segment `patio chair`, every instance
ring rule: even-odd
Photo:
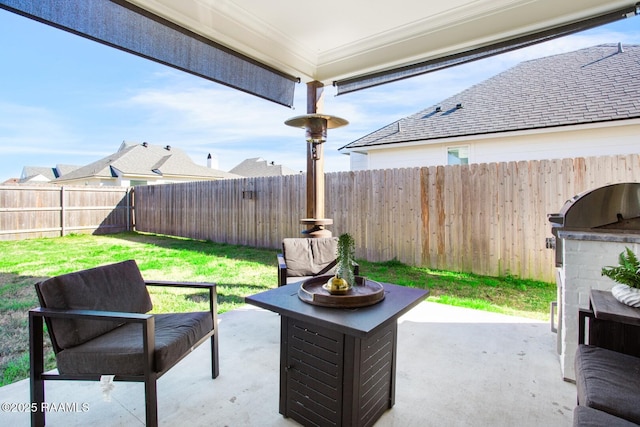
[[[277,255],[278,263],[278,287],[291,283],[322,275],[330,275],[335,274],[336,260],[338,241],[338,237],[331,237],[329,238],[284,238],[282,244],[282,253]],[[359,265],[354,263],[354,274],[359,275]]]
[[[87,380],[100,381],[104,375],[114,375],[114,381],[145,382],[146,426],[158,425],[156,381],[196,347],[210,339],[212,379],[219,375],[218,353],[216,284],[207,283],[182,283],[147,281],[143,279],[135,261],[130,260],[46,279],[35,285],[41,307],[29,310],[31,407],[35,409],[31,416],[32,427],[45,425],[44,380]],[[207,290],[210,298],[209,311],[183,313],[145,314],[153,308],[146,286],[175,286]],[[45,319],[56,359],[58,373],[44,372],[43,349],[43,318]]]

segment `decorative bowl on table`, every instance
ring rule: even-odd
[[[317,276],[302,282],[298,291],[298,295],[301,300],[309,304],[326,307],[345,308],[350,308],[363,307],[375,304],[383,300],[385,295],[383,285],[378,282],[359,276],[355,276],[355,285],[346,290],[342,293],[338,294],[330,292],[330,283],[327,287],[329,281],[335,276]]]

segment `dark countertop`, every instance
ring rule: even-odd
[[[640,326],[640,308],[628,306],[616,300],[611,293],[612,292],[592,289],[590,293],[591,297],[591,305],[596,319],[614,321],[622,323]]]

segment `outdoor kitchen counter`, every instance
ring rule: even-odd
[[[635,232],[631,232],[628,230],[608,230],[604,231],[600,230],[596,231],[592,229],[575,229],[569,230],[566,229],[558,231],[558,236],[563,239],[591,241],[619,242],[626,243],[640,243],[640,231]]]
[[[281,317],[280,393],[279,412],[305,425],[312,424],[346,426],[370,426],[388,409],[395,404],[395,383],[397,336],[397,319],[426,298],[430,291],[382,283],[386,298],[371,306],[351,309],[320,307],[301,301],[297,294],[302,283],[298,282],[266,291],[246,298],[247,303],[279,313]]]
[[[570,381],[575,381],[574,360],[579,342],[580,310],[589,308],[590,301],[590,294],[592,290],[609,291],[614,283],[609,278],[601,276],[601,267],[617,265],[619,254],[628,247],[636,253],[640,252],[640,235],[637,230],[625,230],[597,228],[588,229],[575,227],[559,229],[556,234],[559,238],[556,247],[556,262],[560,261],[556,273],[558,312],[558,352],[560,356],[561,370],[564,378]]]

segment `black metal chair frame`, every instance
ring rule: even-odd
[[[154,371],[155,325],[154,315],[150,314],[86,310],[62,310],[39,307],[29,311],[30,383],[32,409],[30,425],[39,427],[45,425],[45,416],[44,405],[45,399],[44,380],[53,380],[100,381],[101,374],[83,375],[64,375],[44,372],[44,352],[43,317],[47,325],[55,354],[59,349],[48,323],[51,318],[79,319],[112,321],[117,320],[127,323],[142,323],[142,336],[143,350],[146,357],[143,375],[125,375],[115,376],[114,381],[145,382],[145,400],[146,426],[158,426],[157,397],[157,380],[190,353],[185,353],[172,365],[161,372]],[[145,281],[146,286],[166,286],[208,289],[209,293],[210,307],[213,323],[213,329],[195,344],[192,349],[210,339],[211,343],[211,366],[213,379],[219,376],[218,343],[217,300],[216,285],[212,283]]]

